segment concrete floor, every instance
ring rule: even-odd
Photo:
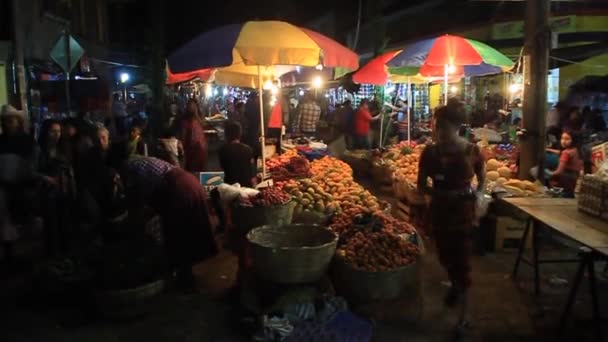
[[[100,341],[247,341],[236,322],[234,299],[225,295],[234,282],[236,271],[236,258],[227,252],[223,252],[215,258],[197,266],[196,271],[200,293],[190,295],[166,294],[157,299],[151,312],[144,317],[130,322],[115,322],[104,320],[74,306],[41,306],[18,294],[25,294],[27,279],[3,281],[2,304],[0,308],[0,330],[4,341]],[[570,286],[552,286],[547,279],[555,275],[569,280],[573,274],[573,268],[547,266],[543,273],[543,295],[537,299],[533,294],[530,270],[523,266],[519,282],[512,281],[509,275],[515,253],[499,253],[474,258],[474,265],[471,313],[474,326],[465,341],[511,341],[554,340],[556,324]],[[374,321],[374,341],[449,341],[456,314],[445,309],[441,302],[446,289],[444,272],[439,266],[432,248],[428,252],[421,261],[421,296],[417,297],[414,290],[400,299],[386,304],[381,311],[375,310],[375,317],[382,316],[384,321]],[[576,307],[572,325],[567,331],[568,340],[591,341],[589,303],[586,293],[587,288],[584,283]],[[605,299],[608,292],[607,283],[601,281],[599,294]],[[428,240],[426,246],[433,246]]]
[[[195,267],[200,293],[185,295],[174,293],[165,294],[155,301],[150,313],[139,319],[127,322],[116,322],[105,320],[91,313],[86,305],[45,305],[29,297],[30,281],[27,275],[8,276],[0,270],[0,341],[15,342],[37,341],[90,342],[222,341],[248,341],[247,335],[238,324],[239,313],[237,301],[226,294],[234,283],[236,272],[236,259],[230,252],[224,251],[216,257]],[[471,296],[471,314],[473,327],[464,341],[557,341],[556,328],[575,270],[575,265],[544,265],[541,272],[543,293],[540,297],[534,296],[531,269],[522,264],[519,279],[513,282],[510,275],[515,257],[515,252],[502,252],[473,257],[473,286]],[[421,259],[420,290],[408,292],[401,299],[389,302],[381,308],[354,308],[383,320],[374,320],[374,341],[447,341],[451,339],[453,326],[456,319],[455,312],[445,309],[442,302],[446,289],[446,275],[438,263],[432,241],[426,240],[427,254]],[[574,315],[565,333],[558,336],[568,341],[592,341],[588,286],[585,281],[580,288]],[[599,283],[599,294],[605,309],[608,302],[608,282],[601,279]],[[550,279],[555,276],[568,280],[567,285],[552,285]],[[568,250],[554,245],[547,253],[562,255]]]

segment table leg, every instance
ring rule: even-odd
[[[518,270],[525,248],[526,242],[529,232],[531,228],[533,219],[529,218],[527,221],[525,229],[521,240],[519,245],[518,252],[515,263],[512,275],[512,277],[514,280],[517,276]]]
[[[583,260],[580,261],[578,269],[574,279],[573,284],[568,297],[567,301],[566,306],[562,314],[559,327],[560,331],[564,331],[562,330],[565,329],[567,318],[569,315],[573,304],[577,294],[578,288],[583,277],[584,272],[586,265],[586,261],[584,257]]]
[[[534,270],[535,292],[536,295],[540,295],[540,276],[539,253],[540,245],[539,230],[540,226],[539,222],[535,221],[534,220],[533,227],[533,258]]]
[[[594,324],[598,341],[602,341],[602,332],[600,318],[600,313],[598,300],[597,293],[595,272],[593,256],[589,255],[585,258],[587,258],[587,262],[589,278],[590,291],[592,303],[593,317]]]

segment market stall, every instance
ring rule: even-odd
[[[415,228],[408,223],[392,217],[390,205],[380,200],[354,180],[352,169],[344,162],[328,156],[310,161],[294,149],[268,159],[266,165],[275,185],[260,189],[232,189],[237,193],[232,202],[232,219],[239,234],[247,239],[242,265],[253,278],[246,276],[247,306],[254,308],[259,315],[268,315],[270,309],[259,302],[260,295],[274,298],[278,292],[281,297],[314,283],[312,293],[326,293],[326,282],[331,281],[338,295],[344,297],[349,305],[374,302],[399,298],[408,286],[417,286],[419,270],[417,264],[423,247]],[[302,322],[293,317],[290,323],[295,333]],[[268,293],[269,288],[273,289],[274,295]]]

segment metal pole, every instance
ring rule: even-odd
[[[69,87],[70,83],[71,59],[70,52],[70,38],[69,29],[64,29],[65,49],[66,62],[65,79],[66,103],[68,117],[70,114],[70,110],[71,106],[70,91]]]
[[[21,110],[22,110],[26,113],[28,122],[30,119],[28,110],[27,95],[27,89],[24,56],[24,34],[25,30],[22,26],[23,11],[19,11],[19,7],[20,1],[13,0],[12,5],[14,40],[14,49],[16,69],[16,79],[18,87],[18,102]]]
[[[411,88],[412,84],[411,83],[409,75],[407,78],[407,114],[408,132],[407,136],[409,145],[411,142],[411,110],[412,102],[411,104],[412,97],[412,93]]]
[[[265,127],[264,129],[265,122],[264,118],[263,91],[262,78],[260,66],[258,64],[257,68],[258,74],[258,83],[259,99],[260,121],[260,134],[261,132],[260,141],[261,146],[262,166],[262,171],[263,181],[266,177],[266,170],[265,163],[266,159],[265,154]]]

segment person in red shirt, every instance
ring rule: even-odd
[[[370,135],[369,137],[371,122],[377,119],[381,116],[378,115],[373,118],[369,109],[369,100],[365,99],[361,101],[359,108],[355,114],[354,127],[355,149],[371,149]]]
[[[557,169],[551,173],[551,184],[554,186],[563,188],[564,197],[574,197],[574,192],[579,175],[583,168],[583,162],[581,158],[581,153],[579,152],[578,139],[576,135],[568,131],[562,132],[561,141],[562,150],[560,154],[559,164]]]

